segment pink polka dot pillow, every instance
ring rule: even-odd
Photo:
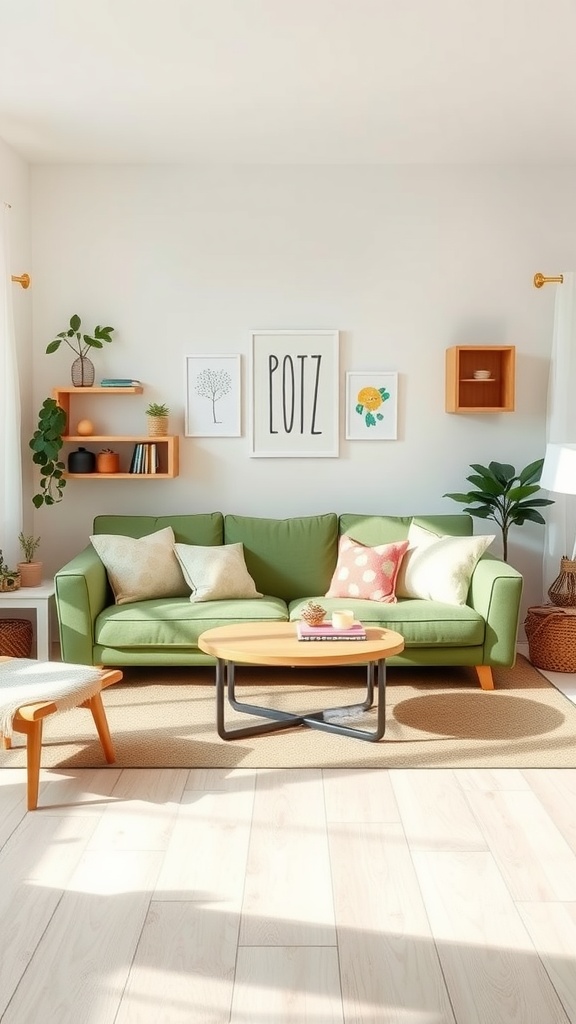
[[[365,546],[346,535],[340,537],[337,564],[326,597],[354,598],[387,603],[396,603],[395,585],[402,559],[408,547],[408,540],[371,547]]]

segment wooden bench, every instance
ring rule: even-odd
[[[15,715],[12,726],[13,730],[26,735],[27,801],[27,810],[37,809],[43,721],[47,716],[58,712],[59,708],[53,700],[20,705]],[[119,670],[107,670],[103,669],[98,693],[74,706],[84,707],[91,711],[107,764],[115,761],[115,754],[101,695],[102,689],[121,680],[124,674]],[[5,749],[11,749],[11,738],[3,735],[3,745]],[[7,657],[0,657],[0,663],[13,660]]]

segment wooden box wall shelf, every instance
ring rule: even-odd
[[[151,438],[147,435],[94,435],[84,436],[68,434],[62,436],[64,442],[78,443],[84,446],[113,447],[119,451],[121,471],[116,473],[65,473],[67,477],[75,479],[88,479],[109,480],[128,479],[133,480],[168,479],[178,476],[179,468],[179,437],[171,435]],[[70,422],[71,397],[111,395],[125,395],[142,394],[143,390],[142,386],[118,387],[84,387],[64,386],[54,388],[52,393],[54,398],[66,414],[68,430]],[[159,459],[159,471],[155,473],[128,473],[135,443],[148,443],[152,441],[156,442]]]
[[[513,412],[515,407],[515,346],[454,346],[446,350],[446,411],[452,413],[488,413]],[[473,374],[477,370],[490,370],[490,379],[476,379]]]

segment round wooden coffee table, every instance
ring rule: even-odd
[[[397,632],[375,627],[366,627],[367,640],[352,640],[302,641],[297,638],[296,623],[259,623],[252,622],[217,627],[203,632],[198,639],[199,649],[216,658],[216,714],[218,735],[227,740],[303,725],[373,742],[382,738],[385,732],[386,658],[404,650],[404,638]],[[259,666],[326,667],[367,665],[367,686],[364,701],[351,706],[332,708],[301,715],[277,709],[237,701],[235,690],[235,667],[239,663]],[[226,688],[230,706],[237,711],[273,720],[265,723],[228,729],[224,718],[224,692]],[[356,728],[345,723],[372,707],[374,700],[375,677],[378,697],[376,729],[372,731]]]

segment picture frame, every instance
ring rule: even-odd
[[[255,330],[251,334],[251,450],[250,457],[307,457],[311,458],[338,457],[339,449],[339,331],[330,329],[286,330]]]
[[[346,440],[397,440],[398,393],[398,374],[394,372],[372,371],[352,371],[346,373]]]
[[[185,437],[232,437],[241,436],[241,357],[238,353],[229,355],[186,355],[185,364],[186,397],[185,408]]]

